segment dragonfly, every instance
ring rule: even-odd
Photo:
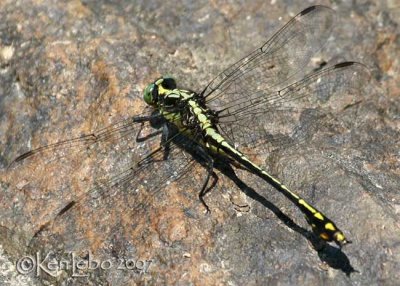
[[[302,116],[314,111],[324,115],[323,107],[332,103],[347,108],[358,102],[356,96],[345,97],[359,89],[367,72],[367,67],[358,62],[348,61],[306,72],[306,66],[317,52],[321,50],[330,35],[335,22],[335,11],[326,6],[310,6],[296,15],[268,40],[252,52],[227,68],[207,84],[201,92],[178,88],[176,80],[168,76],[159,78],[144,88],[143,99],[149,108],[142,114],[131,117],[89,134],[43,146],[29,151],[17,157],[12,164],[18,164],[47,153],[56,158],[66,150],[85,151],[92,146],[130,140],[138,146],[156,141],[158,146],[152,150],[141,151],[129,162],[130,167],[85,192],[84,197],[73,200],[58,213],[56,217],[63,217],[74,208],[98,194],[106,196],[113,190],[130,189],[133,196],[138,192],[138,186],[144,186],[146,193],[133,207],[138,210],[145,208],[166,186],[168,182],[179,181],[181,177],[190,176],[194,166],[201,165],[205,171],[198,195],[203,206],[210,211],[204,197],[218,183],[218,176],[214,169],[222,163],[251,173],[286,197],[303,213],[313,233],[325,242],[334,242],[340,247],[351,242],[333,221],[325,214],[269,173],[266,169],[252,161],[245,151],[255,149],[267,152],[269,146],[287,146],[292,140],[296,145],[296,136]],[[35,236],[50,227],[47,222],[39,230]],[[120,196],[126,196],[125,192],[120,191]]]

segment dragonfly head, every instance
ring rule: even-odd
[[[164,96],[170,91],[174,89],[176,89],[176,83],[174,79],[171,77],[167,76],[161,78],[150,84],[144,89],[144,92],[143,97],[145,102],[149,105],[153,106],[157,106],[160,97]]]

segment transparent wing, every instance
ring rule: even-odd
[[[255,91],[246,95],[246,101],[233,101],[217,110],[219,121],[219,128],[223,134],[240,147],[253,147],[261,145],[268,150],[287,146],[310,140],[317,129],[322,128],[326,121],[331,119],[330,114],[338,114],[350,106],[363,100],[362,86],[368,81],[369,75],[368,69],[364,65],[353,62],[344,62],[311,74],[299,81],[279,90],[272,92],[268,89]]]
[[[151,120],[155,116],[138,116],[123,120],[112,125],[89,134],[45,146],[28,152],[18,157],[10,166],[10,179],[14,184],[17,190],[24,193],[23,200],[26,205],[25,209],[30,209],[30,221],[35,221],[42,216],[44,221],[47,221],[46,217],[51,217],[59,208],[64,206],[82,190],[92,187],[95,180],[104,178],[120,172],[125,168],[136,162],[151,150],[155,145],[159,146],[159,136],[151,136],[160,130],[153,128]],[[136,140],[140,130],[144,141]]]
[[[133,237],[138,237],[143,228],[149,227],[148,221],[157,216],[157,212],[164,207],[169,208],[174,205],[180,204],[186,199],[173,199],[179,196],[192,197],[191,201],[198,204],[198,193],[205,178],[205,169],[201,168],[194,174],[192,170],[194,166],[198,165],[201,160],[195,153],[189,154],[183,150],[195,150],[197,144],[178,134],[170,141],[147,155],[142,159],[133,163],[131,168],[125,170],[107,179],[97,180],[94,187],[82,193],[63,209],[58,214],[53,220],[44,224],[30,244],[33,249],[48,247],[54,249],[62,244],[62,249],[66,251],[90,249],[94,251],[103,247],[105,243],[131,243]],[[177,187],[173,182],[185,179],[185,192],[182,194],[176,193]],[[154,201],[159,202],[157,206],[151,205]],[[168,192],[163,191],[168,186]]]
[[[335,19],[335,15],[333,10],[327,7],[321,6],[311,6],[298,14],[293,18],[270,39],[259,48],[234,64],[220,74],[212,81],[209,84],[202,93],[211,107],[224,106],[232,101],[246,101],[248,96],[258,90],[262,90],[268,93],[280,89],[289,84],[288,81],[296,75],[303,72],[312,55],[319,51],[327,40],[330,34]]]
[[[61,141],[55,143],[43,146],[33,150],[31,150],[19,156],[13,160],[9,166],[11,168],[34,157],[39,157],[43,162],[47,159],[54,160],[64,157],[70,153],[88,150],[92,146],[102,144],[111,144],[129,139],[128,137],[136,136],[142,124],[158,118],[157,115],[151,116],[143,115],[145,116],[137,116],[122,120],[114,124],[89,134],[86,134],[79,137]]]

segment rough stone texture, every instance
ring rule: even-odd
[[[260,183],[252,176],[241,174],[248,184],[266,198],[250,193],[248,197],[228,179],[221,179],[221,184],[206,198],[212,211],[208,216],[197,199],[198,183],[204,175],[197,167],[189,178],[171,184],[160,192],[146,208],[135,211],[136,202],[129,194],[109,196],[104,204],[81,194],[109,171],[116,174],[135,156],[129,142],[108,146],[106,155],[93,152],[86,156],[74,154],[50,162],[40,157],[7,171],[6,166],[18,155],[30,149],[62,139],[81,135],[142,112],[144,105],[141,99],[142,89],[161,74],[172,74],[183,87],[199,90],[220,71],[260,44],[294,15],[306,7],[304,1],[181,1],[5,1],[0,2],[0,157],[1,243],[5,251],[1,253],[2,269],[1,284],[39,284],[49,282],[61,285],[253,285],[398,285],[400,279],[399,196],[400,174],[400,56],[400,8],[397,1],[321,1],[337,11],[338,22],[325,48],[316,58],[331,63],[347,59],[359,61],[370,67],[372,77],[357,117],[359,121],[351,131],[318,143],[318,147],[292,148],[257,159],[287,184],[324,210],[346,233],[353,242],[341,251],[331,246],[316,247],[301,213],[272,189],[259,190]],[[78,256],[87,259],[87,252],[91,251],[95,259],[118,261],[124,259],[153,260],[145,275],[126,269],[92,270],[88,277],[72,278],[70,273],[64,271],[55,278],[43,274],[39,277],[20,275],[10,264],[29,254],[35,254],[39,249],[44,254],[57,250],[56,256],[71,250]],[[83,198],[80,206],[64,218],[42,232],[43,237],[32,243],[31,238],[45,223],[52,220],[71,199]],[[294,219],[289,221],[280,211]],[[310,0],[307,5],[318,4]]]

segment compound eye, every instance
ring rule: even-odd
[[[162,82],[161,84],[164,89],[166,89],[171,90],[176,89],[177,85],[176,87],[176,81],[171,77],[164,77]]]
[[[150,105],[155,105],[157,101],[158,95],[158,90],[156,85],[154,84],[150,84],[145,88],[143,96],[145,102]]]

